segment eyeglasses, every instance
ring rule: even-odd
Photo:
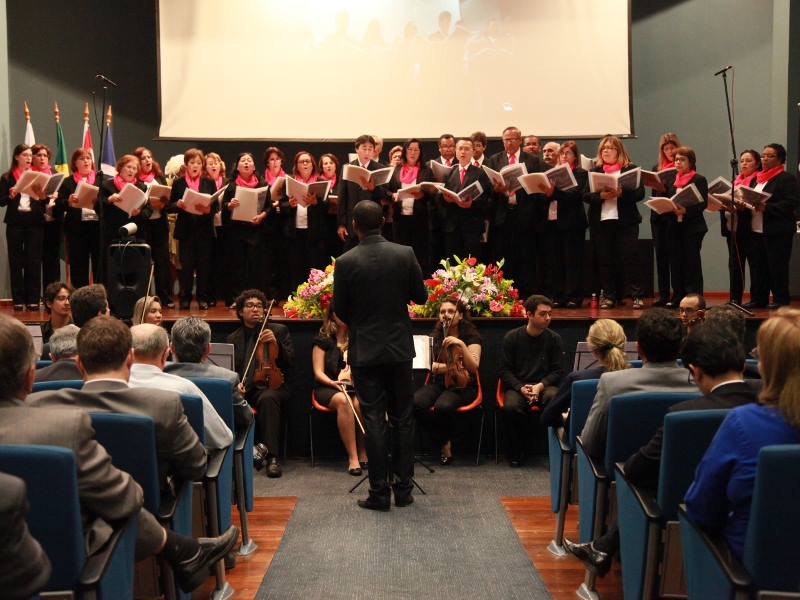
[[[312,162],[312,160],[308,159],[301,159],[303,160],[298,160],[298,164],[311,164]]]
[[[55,301],[64,302],[69,300],[70,296],[66,295],[59,295],[54,298]]]
[[[772,159],[777,158],[777,155],[775,154],[761,154],[761,158],[764,159]]]
[[[259,302],[247,302],[244,304],[244,308],[253,310],[256,309],[263,309],[263,304]]]
[[[694,308],[689,308],[679,307],[678,311],[679,311],[680,314],[690,314],[696,311],[695,310]]]

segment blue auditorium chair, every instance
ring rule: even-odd
[[[33,382],[32,393],[43,391],[53,391],[67,388],[72,389],[82,389],[84,382],[83,380],[63,380],[61,381],[55,381]]]

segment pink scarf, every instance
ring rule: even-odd
[[[333,191],[335,189],[337,178],[336,174],[335,174],[329,179],[323,175],[320,176],[321,179],[331,181],[330,188]]]
[[[663,162],[659,165],[658,170],[662,170],[672,168],[675,166],[674,160],[672,161],[667,161]]]
[[[43,169],[37,169],[33,167],[30,167],[34,170],[38,172],[46,173],[46,174],[50,175],[54,174],[52,172],[51,165],[47,164]]]
[[[310,178],[307,180],[302,180],[302,178],[298,175],[300,174],[295,174],[295,179],[303,183],[308,184],[314,183],[318,180],[318,176],[316,174],[312,174]]]
[[[785,166],[782,164],[780,164],[767,171],[759,171],[756,173],[756,177],[758,184],[763,184],[767,182],[772,178],[785,170]]]
[[[114,184],[118,191],[121,191],[122,189],[128,182],[123,179],[120,175],[115,175],[113,179]]]
[[[399,176],[402,183],[407,184],[415,184],[420,168],[418,163],[412,167],[405,163],[401,167]]]
[[[192,189],[194,191],[199,192],[200,182],[202,178],[202,174],[197,177],[196,179],[192,180],[187,172],[185,176],[185,180],[187,184],[188,188]]]
[[[155,174],[152,170],[148,173],[144,173],[140,171],[138,174],[138,180],[143,182],[146,183],[153,182],[155,178]]]
[[[733,183],[734,187],[744,186],[746,187],[750,187],[751,183],[756,176],[756,173],[746,176],[740,173],[735,179]]]
[[[616,163],[612,165],[606,164],[602,164],[602,170],[608,174],[617,172],[621,171],[622,167],[621,163]]]
[[[241,175],[237,174],[235,182],[239,186],[250,188],[255,188],[258,183],[258,178],[254,175],[256,174],[252,174],[248,180],[244,180]]]
[[[15,181],[19,181],[20,178],[22,174],[22,170],[17,166],[15,166],[12,170],[12,175]]]
[[[80,175],[77,171],[73,173],[73,178],[76,183],[84,182],[90,185],[94,185],[96,178],[96,174],[94,171],[90,171],[85,177]]]
[[[271,186],[273,185],[278,177],[286,177],[286,174],[282,168],[277,175],[273,175],[270,171],[265,171],[265,178],[268,184]]]
[[[692,170],[684,174],[677,174],[673,185],[676,189],[680,189],[686,186],[692,178],[696,174],[696,170]]]

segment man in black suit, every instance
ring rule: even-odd
[[[370,487],[368,499],[357,501],[361,508],[385,511],[390,509],[391,493],[387,476],[389,470],[386,419],[387,411],[393,432],[391,469],[398,478],[393,485],[396,507],[406,506],[413,502],[412,374],[413,340],[407,305],[411,302],[424,303],[427,297],[421,270],[412,248],[389,242],[379,235],[383,222],[381,207],[371,201],[362,201],[354,208],[352,225],[360,240],[359,246],[337,258],[334,274],[336,289],[333,301],[333,311],[349,328],[349,362],[361,405],[366,432],[365,443],[370,465],[369,472]]]
[[[49,344],[49,351],[52,364],[36,371],[35,382],[75,380],[79,380],[83,378],[77,366],[76,360],[77,354],[77,335],[80,330],[77,326],[70,324],[56,330],[51,337]]]
[[[713,322],[700,325],[690,333],[682,349],[683,364],[693,376],[696,384],[704,395],[674,404],[668,409],[668,413],[691,410],[727,409],[756,401],[758,390],[743,380],[742,375],[745,363],[745,351],[737,332],[724,322]],[[657,431],[648,443],[631,456],[625,463],[625,471],[632,483],[655,494],[658,488],[660,463],[663,444],[663,425]],[[564,546],[593,572],[601,576],[609,570],[612,556],[619,548],[620,542],[617,523],[613,521],[605,535],[589,543],[575,544],[565,539]]]
[[[534,200],[544,198],[541,194],[527,194],[522,188],[512,193],[502,184],[494,186],[488,212],[490,222],[489,241],[492,251],[492,257],[495,262],[505,258],[504,270],[509,278],[513,279],[522,296],[541,291],[545,262],[544,246],[536,240],[543,240],[547,215],[547,203]],[[538,156],[532,156],[521,150],[522,134],[518,127],[511,126],[504,130],[502,136],[504,150],[488,158],[486,165],[498,172],[509,164],[524,163],[528,173],[545,171],[548,165],[541,166]]]
[[[290,396],[287,386],[288,372],[294,360],[294,349],[288,328],[284,325],[268,321],[260,335],[262,320],[269,305],[266,296],[260,290],[250,289],[240,293],[235,302],[236,312],[242,323],[241,327],[228,336],[227,342],[234,345],[234,367],[242,381],[245,389],[245,399],[257,412],[257,434],[261,441],[267,447],[267,477],[276,478],[282,476],[282,469],[278,461],[281,413]],[[265,350],[273,343],[277,345],[276,366],[281,370],[284,380],[282,384],[273,390],[270,385],[254,384],[254,374],[257,364],[248,364],[258,341],[266,343]]]
[[[361,200],[370,200],[379,204],[384,201],[389,203],[390,195],[385,186],[376,186],[371,182],[367,182],[365,187],[342,178],[338,190],[338,202],[337,215],[338,225],[337,234],[344,243],[343,251],[347,251],[358,244],[358,239],[351,226],[354,208]],[[358,137],[355,142],[355,148],[358,158],[350,164],[363,167],[370,171],[374,171],[381,168],[380,164],[372,158],[376,140],[370,135],[365,134]]]
[[[492,184],[485,172],[473,164],[474,147],[471,138],[460,138],[456,145],[456,153],[457,163],[445,178],[445,188],[457,194],[477,181],[480,185],[482,190],[479,196],[468,202],[458,202],[440,193],[435,199],[444,235],[445,255],[448,259],[455,255],[462,258],[478,255],[480,238],[484,230],[484,209],[487,204]]]
[[[172,568],[182,589],[187,593],[196,588],[208,577],[209,568],[232,549],[238,536],[238,530],[234,525],[219,537],[195,540],[162,528],[153,515],[142,507],[144,498],[141,487],[126,473],[115,468],[105,449],[94,440],[89,414],[80,408],[108,410],[99,404],[108,396],[103,392],[83,394],[96,397],[94,406],[87,406],[74,401],[46,403],[36,407],[27,401],[34,380],[35,358],[32,339],[29,332],[19,321],[0,314],[0,444],[38,444],[64,447],[74,452],[85,541],[88,552],[95,552],[107,541],[112,531],[111,524],[138,514],[136,541],[136,560],[153,555],[162,555]],[[131,353],[130,342],[121,344],[115,335],[100,335],[96,332],[91,336],[100,344],[110,342],[112,348],[122,354]],[[199,477],[205,470],[205,452],[191,429],[190,434],[194,436],[198,459],[185,472]],[[168,434],[179,437],[176,431],[184,414],[173,411]],[[100,317],[95,324],[110,323],[128,331],[120,321]],[[83,330],[85,334],[92,334],[91,321]],[[108,360],[115,360],[117,352],[112,352]],[[135,410],[113,412],[148,413]],[[153,419],[159,428],[157,414]],[[57,492],[52,498],[57,502]]]

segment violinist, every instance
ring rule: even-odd
[[[235,309],[242,325],[227,337],[227,343],[234,344],[234,367],[243,383],[246,400],[257,414],[256,437],[267,447],[267,476],[273,478],[282,476],[282,469],[278,461],[281,413],[290,396],[286,383],[287,371],[291,368],[294,358],[294,350],[287,326],[269,321],[264,325],[266,309],[269,305],[266,296],[259,290],[251,289],[243,292],[236,298]],[[284,382],[273,388],[269,380],[283,375]],[[266,378],[262,376],[265,372],[269,374]]]
[[[348,455],[348,471],[350,475],[361,476],[367,460],[364,445],[364,437],[360,429],[356,427],[355,412],[361,421],[360,407],[355,393],[352,388],[352,378],[347,360],[348,338],[347,326],[337,317],[331,314],[329,306],[324,313],[322,326],[318,335],[312,340],[312,365],[315,378],[313,392],[318,403],[335,411],[337,415],[337,423],[340,435]],[[350,396],[351,405],[346,395]]]
[[[462,301],[452,298],[445,298],[439,306],[439,318],[433,333],[433,359],[430,376],[427,384],[414,393],[414,411],[416,419],[430,430],[434,438],[441,447],[441,465],[450,465],[453,460],[451,438],[455,410],[474,401],[478,392],[476,376],[481,356],[481,339]]]

